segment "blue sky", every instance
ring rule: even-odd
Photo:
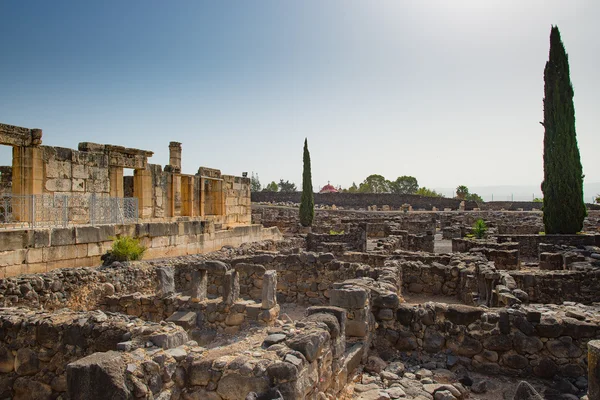
[[[587,183],[600,181],[598,93],[600,89],[599,1],[524,1],[338,1],[255,1],[251,2],[155,1],[6,1],[0,2],[0,43],[3,53],[0,80],[0,122],[44,130],[44,144],[74,148],[83,140],[154,150],[153,163],[167,165],[169,140],[183,142],[183,173],[196,173],[198,166],[218,167],[225,173],[257,172],[263,184],[282,178],[301,184],[303,139],[307,136],[312,159],[314,186],[359,184],[368,174],[378,173],[391,180],[401,175],[414,175],[424,187],[450,188],[457,186],[524,185],[539,187],[542,177],[543,69],[548,56],[550,25],[558,24],[569,56],[574,89],[578,139]],[[9,163],[10,152],[1,148],[0,163]]]

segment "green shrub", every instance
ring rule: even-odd
[[[141,245],[139,240],[135,238],[127,236],[112,238],[110,238],[114,240],[109,254],[113,261],[131,261],[140,260],[143,256],[146,250],[145,246]]]
[[[329,233],[331,235],[341,235],[345,233],[344,230],[338,231],[333,230],[335,229],[331,229]]]
[[[474,236],[479,239],[482,239],[485,235],[488,229],[486,224],[484,220],[482,219],[478,219],[473,226],[472,231]]]

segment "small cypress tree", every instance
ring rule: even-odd
[[[551,26],[549,59],[544,69],[544,120],[542,124],[545,128],[544,143],[544,179],[542,183],[543,199],[543,218],[546,234],[573,234],[578,232],[582,229],[586,211],[583,199],[583,176],[579,150],[577,143],[575,125],[575,116],[573,100],[574,93],[570,79],[568,58],[557,26]]]
[[[314,218],[314,196],[312,184],[310,155],[307,144],[307,139],[305,139],[303,157],[303,172],[302,191],[299,215],[301,224],[306,227],[311,226]]]

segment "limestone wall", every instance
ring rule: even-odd
[[[122,235],[139,238],[147,250],[144,257],[148,259],[161,257],[203,253],[217,250],[226,245],[237,246],[245,243],[282,238],[277,228],[264,228],[259,225],[240,225],[227,230],[215,231],[212,221],[186,221],[182,222],[157,222],[121,225],[83,226],[63,228],[4,231],[0,231],[0,277],[7,277],[22,274],[46,272],[58,268],[100,265],[100,257],[110,249],[113,237]]]

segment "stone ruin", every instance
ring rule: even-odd
[[[42,145],[42,130],[0,124],[0,144],[11,146],[13,150],[12,167],[0,167],[0,277],[29,273],[47,272],[55,268],[89,266],[99,265],[101,256],[111,248],[114,237],[127,236],[138,238],[147,249],[146,258],[152,258],[200,253],[216,250],[225,245],[237,246],[243,243],[280,238],[278,230],[251,224],[250,178],[222,174],[218,169],[199,167],[196,174],[186,174],[181,171],[182,145],[178,142],[169,142],[169,164],[164,167],[150,163],[151,151],[87,142],[80,142],[77,150]],[[133,176],[125,176],[128,169]]]
[[[541,213],[510,211],[388,211],[318,210],[310,233],[299,230],[298,209],[255,205],[239,240],[234,229],[216,229],[228,219],[166,217],[158,221],[142,219],[133,224],[78,224],[62,227],[7,230],[0,233],[5,273],[0,279],[0,399],[172,399],[176,400],[385,399],[453,400],[472,399],[600,399],[600,291],[599,213],[590,210],[583,235],[539,235]],[[90,248],[101,254],[110,235],[134,233],[158,249],[146,260],[102,265],[97,258],[82,266],[73,260],[90,257]],[[483,218],[490,228],[484,240],[467,236],[476,219]],[[24,253],[19,269],[7,275],[9,258],[21,249]],[[175,168],[166,168],[169,174],[181,173]],[[213,247],[200,247],[210,239]],[[33,262],[38,250],[42,261]],[[31,267],[45,262],[45,269]]]

